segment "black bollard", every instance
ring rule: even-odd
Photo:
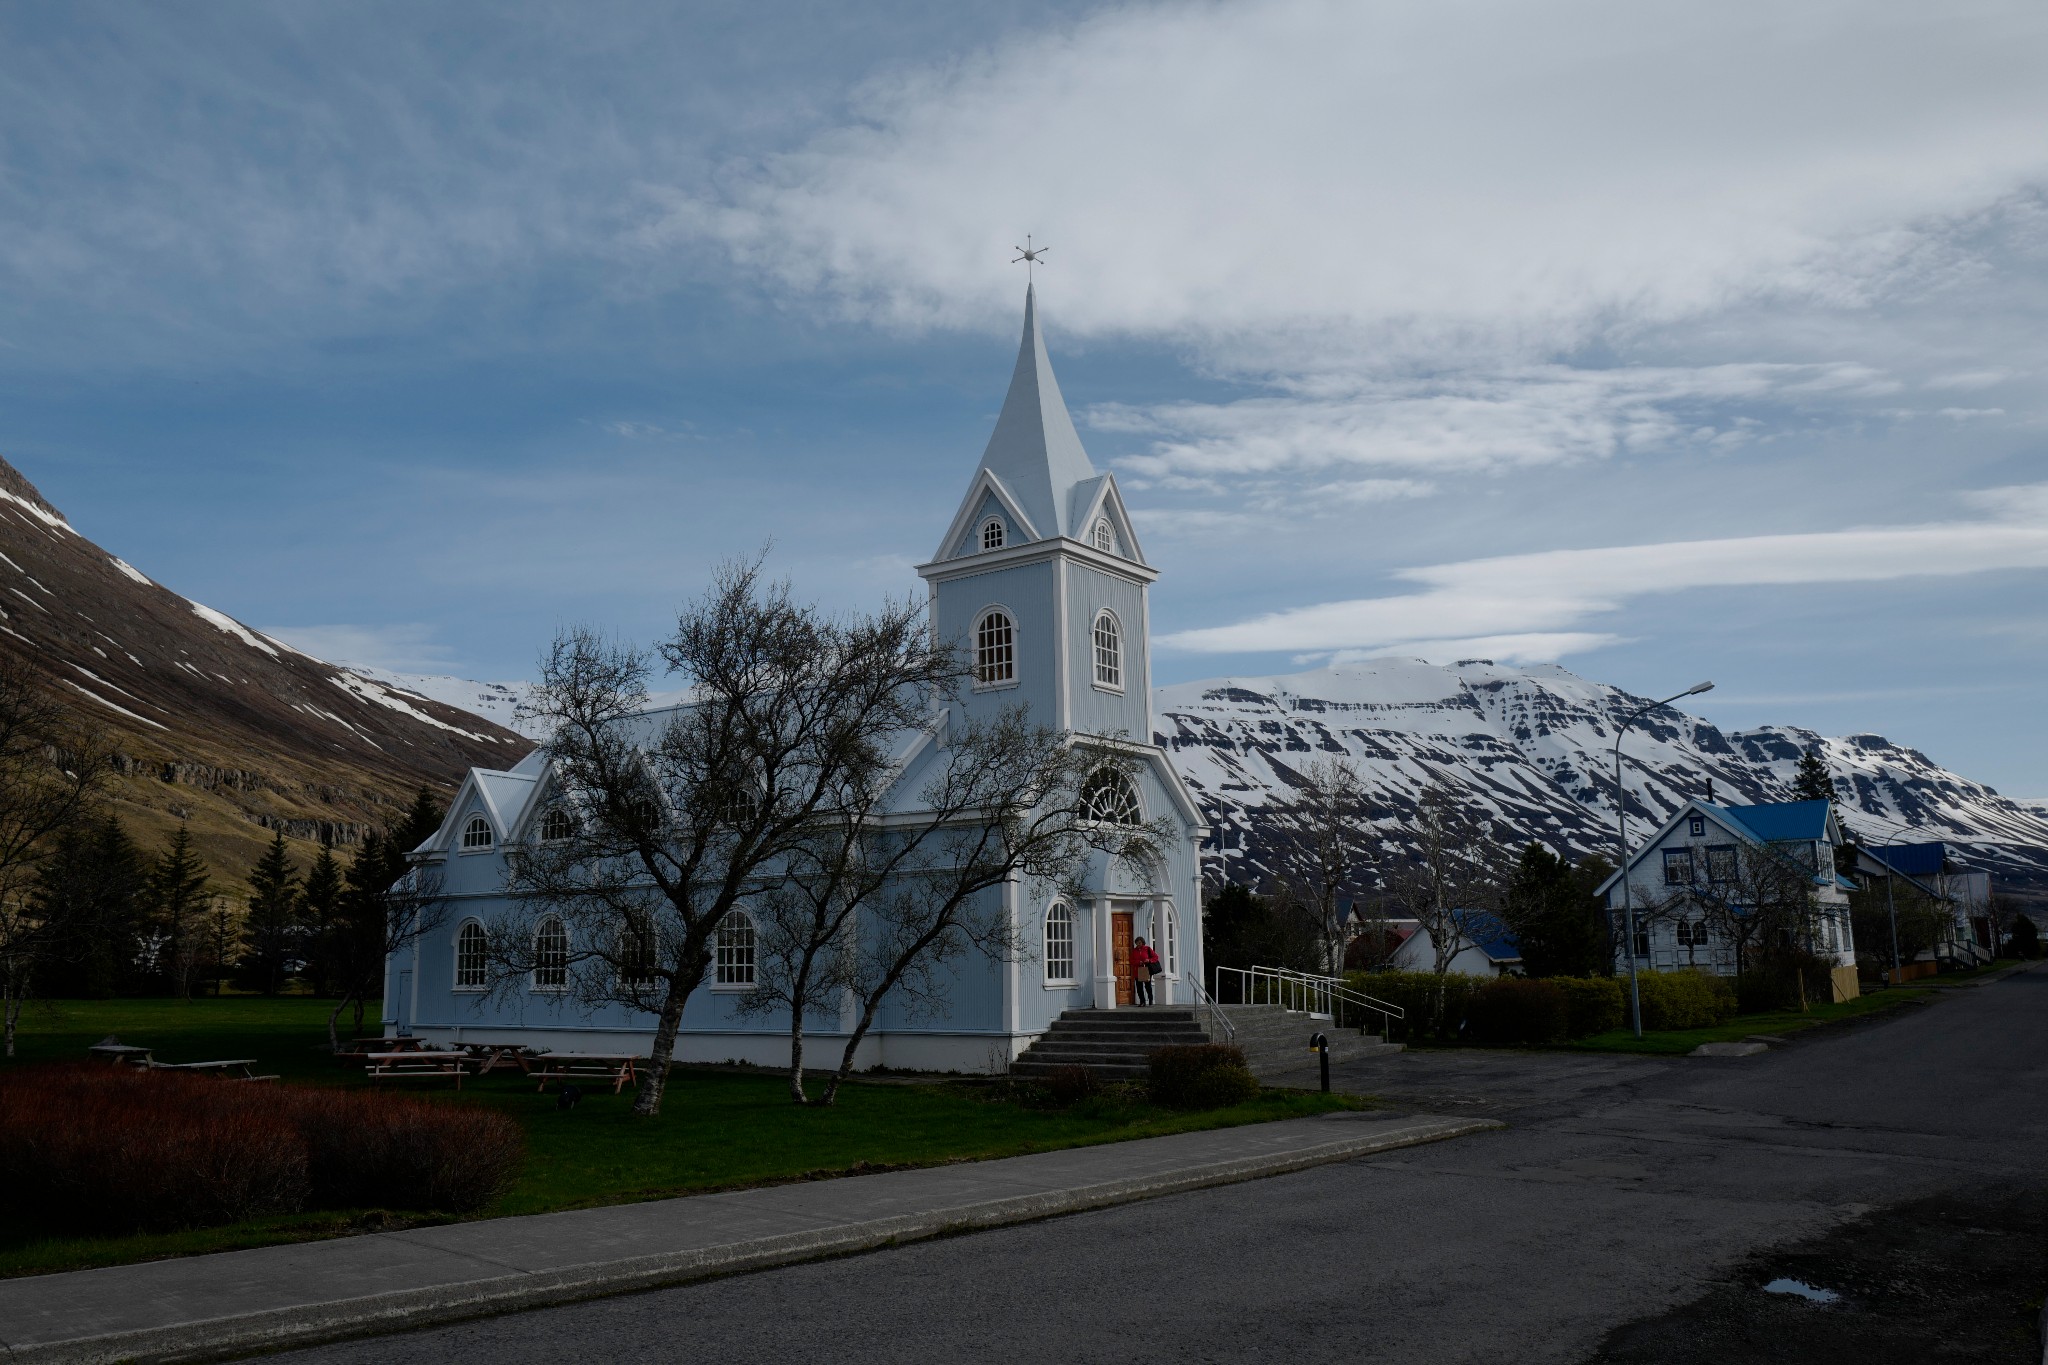
[[[1311,1036],[1310,1049],[1320,1055],[1320,1086],[1323,1093],[1330,1093],[1330,1081],[1329,1042],[1325,1033],[1319,1032]]]

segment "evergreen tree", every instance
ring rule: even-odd
[[[157,857],[148,875],[147,900],[156,935],[162,944],[158,967],[175,995],[190,998],[193,980],[204,957],[208,938],[209,885],[205,867],[194,849],[187,826],[181,822]]]
[[[246,927],[247,949],[242,965],[243,984],[266,995],[280,994],[291,971],[299,939],[297,919],[299,874],[293,866],[281,829],[251,871]]]
[[[325,841],[307,877],[300,898],[300,919],[304,932],[305,973],[315,995],[325,997],[334,989],[338,978],[336,958],[340,950],[337,940],[341,932],[340,912],[343,889],[342,869]]]
[[[407,854],[439,829],[446,808],[423,786],[406,814],[383,832],[368,832],[346,871],[338,905],[333,964],[341,999],[329,1021],[330,1037],[336,1039],[336,1023],[343,1008],[352,1004],[355,1031],[362,1034],[365,1004],[381,997],[386,959],[405,927],[393,924],[391,889],[408,871]]]
[[[115,815],[110,815],[92,825],[63,832],[40,872],[36,896],[38,911],[50,928],[57,952],[42,978],[46,995],[102,998],[137,989],[141,966],[153,956],[146,923],[147,869],[142,855]]]
[[[1321,950],[1321,936],[1314,909],[1288,896],[1262,896],[1237,883],[1229,883],[1204,906],[1204,961],[1212,971],[1216,968],[1280,967],[1309,972],[1325,972],[1329,969]]]
[[[1800,801],[1836,799],[1836,791],[1832,777],[1823,759],[1818,744],[1810,747],[1802,754],[1793,780],[1793,798]]]
[[[1531,977],[1604,975],[1611,971],[1605,912],[1594,891],[1613,869],[1597,857],[1578,867],[1541,844],[1533,842],[1524,848],[1507,889],[1501,917],[1517,940],[1525,974]]]

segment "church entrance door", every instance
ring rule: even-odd
[[[1131,958],[1134,930],[1134,914],[1130,910],[1113,911],[1111,917],[1112,951],[1115,974],[1115,1004],[1120,1007],[1134,1004],[1134,994]]]

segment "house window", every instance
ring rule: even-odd
[[[1093,537],[1095,548],[1106,553],[1115,553],[1115,538],[1113,529],[1107,517],[1097,520],[1094,528]]]
[[[980,618],[975,631],[975,679],[978,686],[984,687],[1005,685],[1015,682],[1015,630],[1010,617],[1002,610],[990,610]]]
[[[1002,548],[1005,543],[1005,526],[999,518],[991,518],[982,525],[980,538],[982,551],[990,551]]]
[[[575,821],[561,806],[550,806],[543,815],[540,827],[540,837],[543,843],[562,842],[572,837],[576,831]]]
[[[559,991],[567,988],[569,942],[565,925],[559,918],[549,917],[542,920],[536,931],[533,978],[534,989],[541,991]]]
[[[716,938],[716,985],[723,987],[752,987],[756,982],[756,930],[750,919],[743,911],[733,910],[720,923]]]
[[[1718,884],[1733,883],[1738,875],[1737,850],[1733,845],[1709,846],[1705,853],[1709,881]]]
[[[482,815],[471,816],[466,824],[462,836],[462,848],[467,850],[491,848],[493,842],[493,834],[489,824]]]
[[[462,925],[457,939],[455,986],[457,990],[481,990],[487,985],[487,937],[483,926],[475,920],[469,920]]]
[[[1081,793],[1082,806],[1087,818],[1104,824],[1118,826],[1133,826],[1142,823],[1142,812],[1135,789],[1126,775],[1110,769],[1101,769],[1088,779]]]
[[[1055,903],[1046,913],[1044,928],[1044,949],[1045,979],[1048,984],[1068,984],[1074,980],[1075,963],[1074,952],[1074,924],[1072,912],[1066,905]]]
[[[1703,921],[1681,919],[1677,922],[1675,929],[1678,946],[1682,948],[1698,949],[1707,947],[1709,943],[1707,928]]]
[[[1168,906],[1162,911],[1162,965],[1164,972],[1171,975],[1179,972],[1178,950],[1178,932],[1177,917],[1172,907]]]
[[[1689,818],[1688,830],[1690,837],[1703,837],[1705,833],[1705,821],[1703,817],[1695,815]]]
[[[1686,886],[1692,884],[1694,872],[1692,851],[1688,849],[1664,850],[1664,883],[1668,886]]]
[[[1119,622],[1111,612],[1104,610],[1096,618],[1093,631],[1094,669],[1095,683],[1099,686],[1122,689],[1121,652],[1121,634]]]
[[[1634,951],[1636,957],[1647,959],[1650,955],[1650,934],[1647,924],[1638,923],[1634,933]]]

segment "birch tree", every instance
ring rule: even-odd
[[[1318,922],[1324,970],[1331,976],[1343,975],[1345,943],[1341,916],[1346,895],[1360,914],[1367,905],[1368,869],[1374,860],[1377,832],[1369,819],[1369,799],[1355,767],[1346,759],[1323,756],[1300,768],[1297,784],[1287,800],[1274,810],[1270,829],[1280,895],[1298,903]]]
[[[1498,912],[1504,880],[1499,856],[1487,827],[1467,809],[1454,790],[1439,780],[1425,789],[1408,828],[1411,858],[1391,868],[1386,876],[1390,897],[1431,936],[1435,982],[1432,1009],[1440,1023],[1445,980],[1456,954],[1499,927]]]

